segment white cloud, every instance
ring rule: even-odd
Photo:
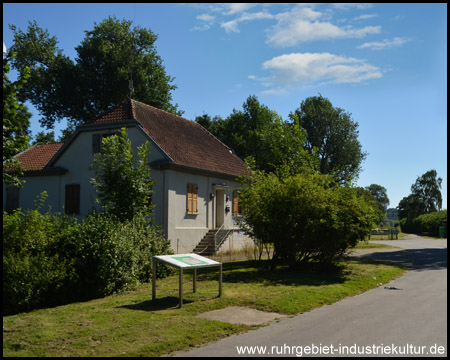
[[[278,20],[277,24],[268,29],[268,36],[267,43],[277,47],[283,47],[294,46],[306,41],[321,40],[341,38],[361,38],[369,34],[378,34],[381,30],[381,26],[369,26],[361,28],[354,28],[350,26],[342,27],[337,26],[327,21],[320,21],[322,14],[309,8],[301,7],[296,7],[291,11],[276,15]]]
[[[382,74],[379,68],[369,64],[364,60],[336,55],[324,52],[326,53],[295,53],[287,54],[275,57],[263,63],[263,69],[270,71],[274,74],[268,78],[258,78],[255,76],[248,77],[259,82],[266,87],[270,87],[269,91],[276,93],[280,93],[281,91],[321,83],[360,83],[370,79],[381,78]]]
[[[392,39],[385,39],[381,41],[377,42],[367,42],[357,47],[361,49],[368,48],[372,50],[381,50],[388,49],[401,46],[406,43],[410,41],[410,39],[396,37]]]
[[[214,21],[216,17],[212,15],[205,13],[204,14],[198,15],[196,18],[203,21],[210,22]]]
[[[221,27],[227,32],[240,32],[239,28],[238,27],[239,23],[244,22],[263,19],[272,19],[274,16],[269,13],[265,12],[259,12],[255,13],[244,13],[239,17],[230,21],[225,22],[221,23]]]
[[[353,18],[353,20],[364,20],[376,17],[379,15],[375,14],[363,14],[365,15],[361,15],[357,17]]]
[[[230,3],[226,4],[223,4],[228,7],[228,11],[226,11],[227,16],[228,15],[232,15],[234,14],[243,12],[257,5],[256,3]]]

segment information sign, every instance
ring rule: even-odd
[[[198,268],[219,267],[219,298],[222,294],[222,263],[216,261],[200,255],[191,253],[193,254],[162,255],[153,257],[153,270],[152,293],[152,299],[156,299],[156,261],[162,262],[168,265],[173,266],[179,269],[179,306],[182,307],[183,301],[183,282],[182,278],[184,269],[194,269],[193,288],[193,292],[196,293],[196,272]]]

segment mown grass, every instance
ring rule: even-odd
[[[267,269],[265,261],[238,261],[224,264],[223,281],[223,296],[218,299],[218,272],[216,268],[198,270],[197,293],[192,292],[192,274],[184,272],[184,304],[182,309],[178,308],[178,275],[157,281],[157,300],[151,301],[151,284],[144,284],[136,290],[86,302],[78,303],[9,316],[3,318],[3,356],[161,356],[247,331],[257,326],[238,325],[198,318],[195,316],[204,312],[234,305],[293,315],[361,293],[400,276],[406,268],[395,264],[357,259],[349,259],[333,271],[323,272],[315,270],[295,271],[284,268],[273,271]]]

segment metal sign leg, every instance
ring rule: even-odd
[[[183,300],[183,270],[184,269],[180,268],[179,273],[179,307],[182,308]]]

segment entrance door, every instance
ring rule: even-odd
[[[224,223],[225,213],[225,209],[224,204],[225,206],[224,195],[224,190],[222,190],[216,189],[216,197],[215,195],[216,203],[216,227],[217,229],[221,227]]]

